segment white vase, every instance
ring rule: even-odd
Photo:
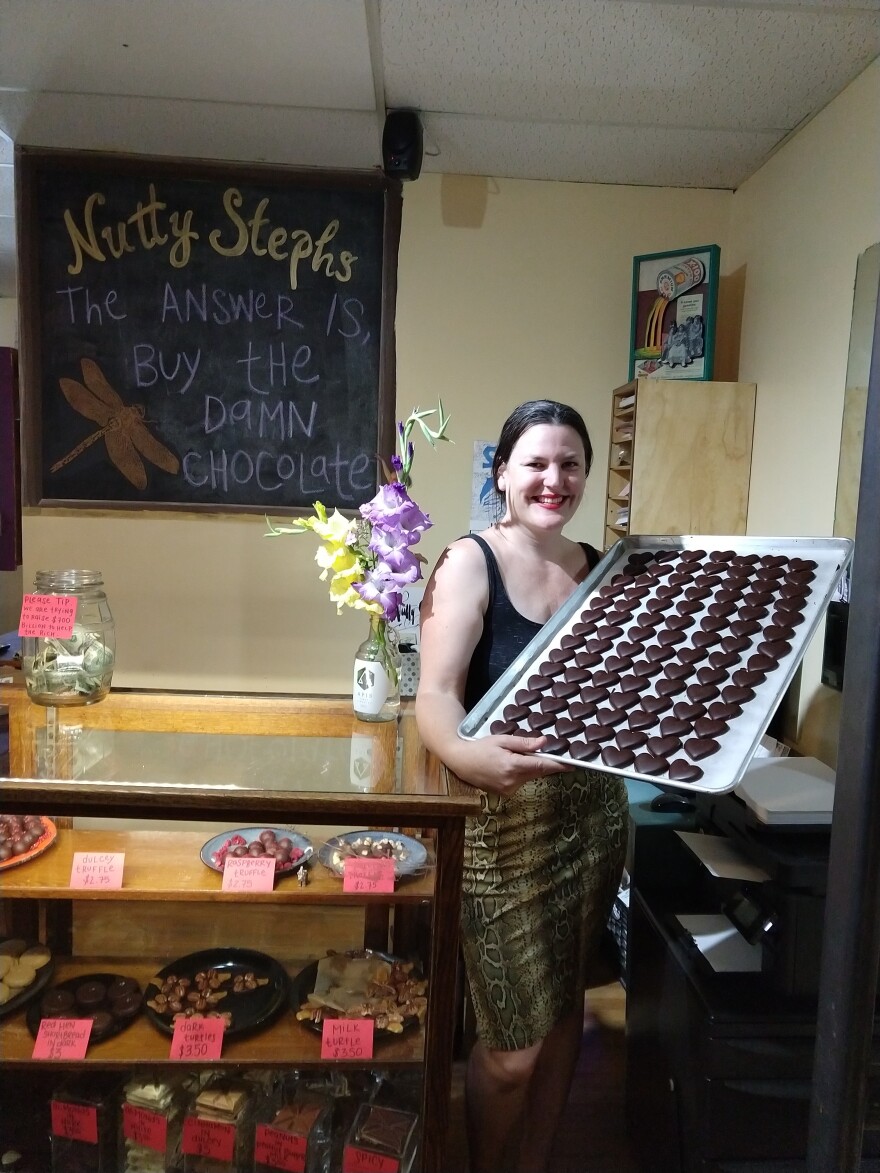
[[[399,714],[400,702],[400,672],[401,660],[396,630],[382,617],[370,615],[370,632],[355,654],[353,677],[353,711],[359,719],[367,721],[382,721],[395,720]]]

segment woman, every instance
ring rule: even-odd
[[[469,1057],[466,1088],[471,1173],[546,1171],[555,1132],[568,1094],[581,1043],[586,962],[602,934],[622,871],[626,829],[626,790],[621,778],[567,766],[539,754],[544,737],[494,736],[465,741],[456,734],[461,720],[579,585],[600,556],[592,547],[569,540],[562,532],[580,505],[592,459],[591,443],[582,416],[564,404],[544,400],[522,403],[504,423],[493,463],[493,482],[506,503],[503,519],[481,535],[458,539],[444,551],[427,586],[421,617],[421,673],[415,711],[423,741],[455,774],[481,791],[481,813],[467,824],[462,909],[462,947],[477,1020],[478,1040]],[[521,1130],[515,1157],[504,1153],[517,1125]]]

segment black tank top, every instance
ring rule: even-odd
[[[529,620],[518,612],[509,600],[495,555],[486,541],[477,534],[468,534],[482,549],[486,561],[489,584],[489,599],[483,623],[483,631],[472,655],[465,688],[464,707],[469,712],[499,678],[520,652],[542,628],[543,624]],[[602,555],[588,543],[579,543],[587,556],[588,569],[592,570]]]

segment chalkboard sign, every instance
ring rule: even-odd
[[[349,511],[374,494],[378,480],[377,456],[393,449],[394,378],[393,319],[400,212],[400,186],[378,173],[311,172],[20,148],[16,155],[20,200],[20,266],[27,503],[237,509],[275,513],[310,508],[315,500]]]

